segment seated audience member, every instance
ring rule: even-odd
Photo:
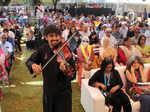
[[[100,42],[104,37],[106,37],[106,33],[107,25],[105,24],[103,25],[101,25],[99,34],[99,38]],[[100,43],[100,44],[101,44],[102,43]]]
[[[150,25],[149,25],[147,30],[146,31],[144,35],[148,38],[150,38]]]
[[[105,37],[104,36],[101,40],[101,44],[103,47],[104,39],[105,38],[107,37],[108,39],[109,37],[110,43],[109,44],[114,47],[116,47],[118,43],[118,42],[114,36],[112,36],[112,29],[111,28],[107,28],[105,32],[106,33],[106,37]]]
[[[72,28],[71,26],[71,28],[68,35],[67,39],[69,39],[77,30],[75,29],[77,28],[73,26]]]
[[[141,86],[138,86],[138,82],[143,82],[143,83],[147,81],[146,75],[145,75],[143,71],[144,71],[144,66],[140,57],[136,56],[132,56],[129,60],[125,71],[125,74],[127,81],[126,91],[133,100],[134,101],[140,101],[141,106],[140,108],[140,112],[150,112],[150,106],[149,108],[150,102],[150,90],[148,94],[147,91],[148,93],[148,87],[147,89],[145,85],[143,89]]]
[[[140,31],[136,28],[135,32],[134,30],[134,35],[131,39],[131,44],[133,45],[137,45],[139,37],[140,37]]]
[[[10,84],[10,76],[9,78],[10,73],[9,75],[11,69],[12,63],[12,59],[11,55],[12,57],[13,48],[11,44],[11,42],[10,44],[7,40],[7,36],[4,32],[1,36],[1,39],[0,44],[1,48],[3,51],[5,55],[8,62],[8,65],[10,65],[6,67],[7,73],[8,71],[8,76],[9,82]]]
[[[121,23],[120,32],[120,33],[123,37],[124,39],[127,35],[128,31],[128,27],[126,26],[126,22],[125,21]]]
[[[120,26],[118,25],[114,27],[112,34],[116,39],[121,40],[123,39],[123,36],[121,35],[119,31],[120,31]]]
[[[97,26],[97,23],[95,24],[93,23],[90,25],[90,28],[89,28],[90,29],[90,32],[96,32],[96,26]],[[99,22],[99,21],[98,21]],[[98,24],[99,24],[99,23]]]
[[[97,45],[98,44],[99,46],[99,40],[97,36],[96,32],[92,32],[90,36],[89,37],[89,44],[92,45]]]
[[[76,56],[77,52],[76,49],[78,48],[81,42],[80,35],[78,32],[77,33],[75,27],[72,27],[68,37],[69,38],[67,39],[72,38],[69,42],[69,47],[72,53],[74,53]],[[73,34],[75,36],[72,37]],[[74,34],[74,33],[75,33],[76,34]]]
[[[69,34],[69,29],[65,26],[67,25],[63,24],[61,26],[62,32],[62,36],[66,42],[67,39]]]
[[[147,81],[150,82],[150,67],[148,70]]]
[[[142,61],[145,63],[150,63],[150,46],[148,45],[146,45],[146,37],[143,35],[142,34],[139,38],[138,43],[136,46],[136,47],[140,52],[142,55]]]
[[[96,32],[92,32],[90,36],[89,37],[89,44],[93,46],[95,48],[99,47],[100,45],[99,37],[98,36]]]
[[[128,37],[123,40],[123,45],[119,46],[118,51],[118,63],[121,65],[126,65],[126,63],[131,56],[136,55],[141,57],[142,56],[140,52],[134,47],[136,46],[131,45],[131,38]]]
[[[83,37],[89,37],[91,33],[89,29],[88,24],[83,24],[82,28],[81,26],[81,31],[79,31],[79,32],[82,38]]]
[[[131,105],[129,99],[125,93],[123,92],[121,88],[122,88],[123,84],[122,80],[121,80],[119,72],[116,69],[115,71],[115,66],[112,58],[105,58],[102,62],[101,67],[100,65],[100,70],[99,70],[91,77],[89,81],[89,85],[97,88],[100,88],[103,93],[103,94],[107,92],[108,96],[105,97],[105,104],[109,106],[109,107],[113,107],[112,110],[113,108],[112,112],[121,112],[121,108],[123,105],[123,108],[124,112],[131,112],[132,110]]]
[[[8,64],[8,60],[7,60],[4,52],[1,47],[1,44],[0,46],[0,78],[2,78],[7,81],[5,82],[8,83],[8,74],[6,70],[6,67],[10,66]]]
[[[89,44],[92,45],[94,54],[95,54],[93,65],[94,68],[99,68],[100,63],[99,58],[99,48],[100,44],[99,39],[97,36],[96,32],[92,32],[90,36],[89,37]]]
[[[81,79],[84,78],[83,73],[85,71],[89,71],[93,68],[94,54],[93,49],[91,45],[89,45],[89,39],[85,37],[84,38],[83,37],[80,45],[77,49],[77,63],[78,75],[78,79],[79,87],[81,87]]]
[[[133,24],[131,27],[130,25],[127,35],[127,37],[131,37],[129,38],[134,37],[135,32],[134,34],[134,32],[136,28],[135,24],[134,26]]]
[[[102,42],[104,42],[103,46],[98,49],[100,49],[99,52],[99,60],[101,60],[101,63],[103,59],[104,61],[104,58],[109,57],[111,57],[113,60],[116,66],[117,64],[117,60],[116,62],[117,57],[117,53],[116,49],[111,46],[110,46],[109,42],[110,43],[109,37],[108,39],[107,37],[103,39],[105,40]]]

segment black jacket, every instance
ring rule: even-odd
[[[107,91],[110,91],[112,87],[117,86],[115,85],[120,85],[120,89],[118,91],[122,88],[123,84],[122,80],[121,80],[119,72],[117,70],[113,70],[111,71],[110,80],[110,85],[107,89]],[[93,86],[94,83],[97,82],[103,83],[105,86],[104,79],[104,71],[100,70],[99,70],[90,78],[89,83],[90,86]]]
[[[59,64],[56,59],[56,56],[46,67],[43,71],[42,74],[43,72],[43,86],[46,93],[50,94],[54,94],[58,92],[65,91],[63,90],[70,89],[71,91],[71,82],[72,78],[68,76],[62,71],[59,68]],[[39,64],[43,67],[45,64],[54,54],[52,50],[47,43],[46,43],[42,45],[37,51],[33,53],[29,59],[27,60],[26,64],[31,74],[33,73],[32,67],[31,67],[33,63]],[[73,59],[71,59],[70,58],[69,63],[74,66],[74,64],[75,64]],[[74,77],[76,73],[74,71]]]

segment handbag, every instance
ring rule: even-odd
[[[140,95],[145,94],[150,94],[150,88],[149,90],[148,86],[141,86],[133,84],[133,85],[130,89],[129,94],[132,100],[134,101],[138,101],[138,100],[140,96]]]

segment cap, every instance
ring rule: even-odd
[[[105,24],[103,24],[102,27],[107,27],[107,25]]]
[[[112,32],[112,29],[111,28],[107,28],[106,31],[107,32]]]

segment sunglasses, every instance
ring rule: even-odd
[[[82,40],[84,41],[81,42],[87,42],[88,44],[89,41]]]
[[[105,33],[113,33],[109,31],[108,31]]]
[[[135,33],[139,33],[141,32],[135,31]]]
[[[8,38],[3,38],[2,36],[2,39],[6,39]]]

